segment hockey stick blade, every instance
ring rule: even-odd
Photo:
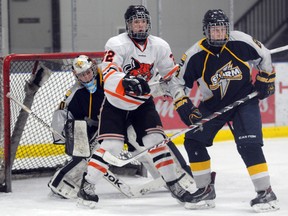
[[[198,122],[189,126],[189,127],[182,130],[163,140],[163,141],[141,151],[132,157],[127,159],[124,159],[118,158],[106,150],[103,155],[103,159],[110,164],[120,167],[121,167],[137,159],[145,154],[150,150],[160,145],[164,145],[175,138],[179,136],[197,128],[200,128],[203,124],[236,107],[257,96],[258,92],[255,91],[243,98],[238,100],[227,106],[226,106],[220,110],[215,112],[208,116],[202,119]]]

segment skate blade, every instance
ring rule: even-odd
[[[278,204],[278,200],[273,200],[275,201],[271,201],[267,203],[262,203],[253,205],[252,208],[253,208],[255,212],[259,213],[268,212],[279,210],[280,208]]]
[[[82,198],[78,198],[77,203],[77,207],[87,207],[91,209],[92,209],[96,208],[97,204],[97,202],[93,201],[83,200]]]
[[[214,200],[203,200],[197,203],[193,203],[187,202],[186,201],[184,207],[187,209],[197,210],[198,209],[208,209],[213,208],[215,207],[215,203]]]

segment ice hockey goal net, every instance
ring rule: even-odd
[[[81,54],[85,54],[99,62],[100,62],[104,52],[79,52],[75,53],[30,54],[13,54],[0,59],[0,142],[0,190],[6,192],[11,192],[11,177],[19,174],[24,175],[28,173],[43,173],[49,171],[55,171],[57,167],[65,162],[68,159],[64,152],[64,146],[52,144],[52,139],[51,132],[30,116],[16,104],[9,100],[5,95],[9,92],[24,104],[27,96],[24,89],[25,83],[36,70],[39,64],[48,67],[52,72],[51,76],[37,92],[33,97],[30,109],[45,122],[50,125],[53,112],[57,107],[64,96],[66,91],[73,83],[75,79],[71,72],[71,63],[74,58]],[[14,162],[13,150],[16,153]],[[22,118],[18,117],[22,114]]]

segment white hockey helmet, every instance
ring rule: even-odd
[[[96,91],[97,87],[97,83],[95,77],[96,79],[97,73],[97,65],[92,59],[85,55],[81,55],[76,58],[73,61],[72,67],[73,73],[78,81],[85,87],[87,88],[87,89],[90,93],[94,93]],[[83,78],[80,78],[81,76],[88,72],[89,72],[89,69],[93,74],[89,80],[83,81]]]
[[[79,56],[73,60],[73,64],[72,68],[74,71],[75,75],[77,75],[87,71],[89,68],[90,70],[93,64],[92,60],[87,56],[85,55],[81,55]]]

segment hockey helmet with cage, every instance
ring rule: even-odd
[[[208,44],[212,46],[219,47],[223,47],[221,46],[225,45],[229,38],[230,29],[229,28],[230,26],[229,19],[223,11],[224,10],[218,9],[214,9],[212,10],[208,10],[204,16],[203,21],[203,33],[207,39]],[[211,36],[210,31],[212,26],[225,26],[226,28],[226,33],[225,38],[221,39],[212,39]]]
[[[148,10],[142,5],[133,5],[129,6],[124,15],[126,25],[126,29],[129,36],[134,39],[139,40],[145,40],[149,35],[151,28],[151,18]],[[139,32],[133,32],[132,26],[131,24],[134,19],[142,19],[146,20],[147,26],[145,31]]]
[[[77,79],[90,93],[94,93],[97,89],[97,83],[96,79],[97,73],[97,66],[95,62],[92,59],[85,55],[81,55],[77,57],[73,60],[72,68],[73,72],[73,73]],[[81,77],[88,73],[92,73],[91,79],[89,80],[84,80]]]

